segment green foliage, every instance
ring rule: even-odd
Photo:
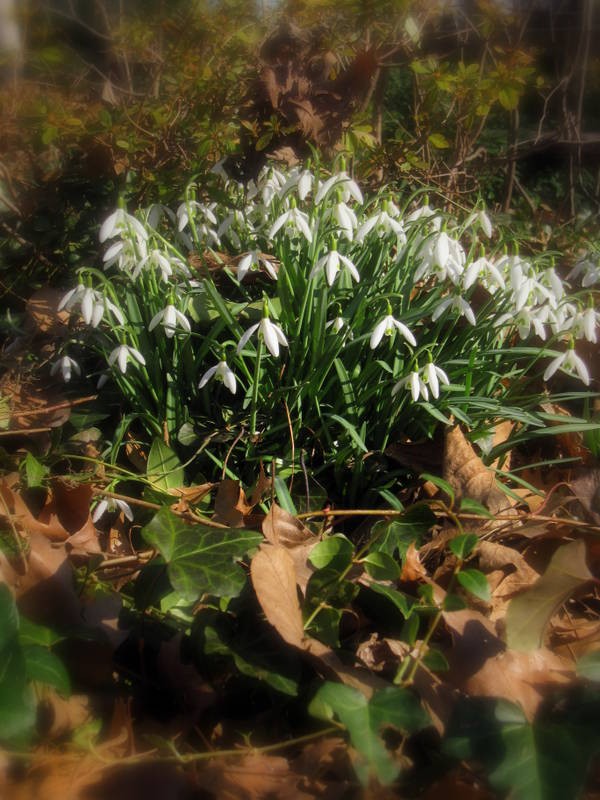
[[[0,587],[0,710],[0,741],[9,746],[18,747],[27,744],[34,735],[37,716],[37,704],[33,684],[37,683],[54,687],[66,697],[70,692],[70,678],[63,664],[50,648],[60,640],[59,636],[49,629],[32,623],[21,617],[7,585],[2,583]]]
[[[191,526],[187,525],[165,507],[159,511],[143,529],[142,534],[147,543],[158,550],[167,565],[168,576],[173,587],[183,600],[193,603],[205,594],[220,597],[234,597],[242,590],[245,580],[244,573],[238,562],[257,547],[262,540],[261,534],[241,529],[216,528],[200,524]]]
[[[348,731],[352,744],[361,756],[362,763],[357,763],[356,770],[363,784],[367,786],[371,777],[375,777],[384,785],[394,781],[400,770],[385,747],[381,735],[384,728],[391,727],[403,733],[413,733],[430,725],[430,719],[421,706],[417,697],[408,690],[395,687],[389,687],[376,691],[369,701],[359,690],[348,686],[326,682],[319,689],[310,703],[309,712],[315,716],[325,719],[338,718]]]

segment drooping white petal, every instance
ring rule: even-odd
[[[256,323],[247,330],[245,332],[240,339],[237,346],[237,353],[239,354],[254,333],[259,327],[260,323]]]
[[[204,387],[217,371],[219,367],[218,363],[217,365],[211,367],[204,373],[199,382],[198,387],[200,389]]]
[[[543,381],[548,381],[556,372],[560,368],[564,361],[568,353],[563,353],[552,360],[546,369],[543,376]]]
[[[99,240],[101,243],[114,235],[115,229],[119,220],[122,215],[122,209],[117,209],[105,220],[101,226],[99,233]]]
[[[434,366],[431,362],[426,365],[425,370],[425,375],[433,396],[436,400],[439,396],[439,386],[438,377]]]

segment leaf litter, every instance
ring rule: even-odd
[[[24,544],[25,572],[8,548],[2,548],[0,567],[24,617],[63,632],[65,642],[54,645],[79,690],[68,698],[49,690],[40,695],[39,749],[33,748],[24,773],[9,785],[14,797],[70,790],[83,799],[130,792],[131,797],[200,790],[217,797],[354,797],[361,783],[380,787],[410,778],[415,759],[410,741],[426,735],[395,730],[389,708],[368,735],[346,738],[310,724],[301,736],[271,707],[290,665],[311,677],[312,686],[331,686],[331,720],[342,734],[354,724],[345,705],[360,697],[365,710],[387,691],[409,692],[426,720],[427,735],[444,739],[464,701],[508,702],[519,708],[529,725],[537,725],[552,696],[582,683],[576,676],[576,659],[599,650],[598,559],[594,557],[595,473],[582,471],[569,485],[589,528],[574,516],[555,516],[574,507],[560,502],[539,517],[499,488],[496,470],[486,467],[458,426],[446,434],[442,474],[454,493],[450,504],[424,496],[438,519],[426,535],[402,521],[402,512],[380,512],[386,534],[373,537],[382,554],[364,559],[358,546],[350,548],[350,562],[339,561],[345,548],[324,551],[312,562],[312,550],[332,537],[323,526],[302,521],[270,499],[266,513],[258,505],[274,488],[262,468],[250,500],[238,481],[164,486],[175,500],[147,522],[142,535],[155,554],[151,560],[138,559],[140,542],[123,557],[131,572],[111,579],[110,540],[91,522],[90,505],[96,490],[89,484],[45,479],[45,494],[33,503],[17,474],[2,477],[3,519]],[[242,743],[238,721],[226,711],[228,697],[240,680],[264,686],[270,702],[246,694],[241,706],[259,703],[252,736],[262,740]],[[165,587],[156,597],[167,614],[163,622],[121,605],[120,593],[147,570],[149,592]],[[255,634],[288,664],[282,673],[258,665],[250,629],[238,630],[253,595],[262,621]],[[489,797],[485,774],[474,765],[465,772],[449,770],[437,785],[461,786],[469,797]],[[462,569],[482,573],[491,589],[484,601],[455,581]],[[133,675],[135,707],[124,713],[121,700],[98,703],[98,690],[113,686],[125,697],[132,691],[122,679]],[[222,643],[212,650],[195,638],[193,620],[207,614]],[[343,621],[351,613],[354,626],[340,629],[340,648],[321,641],[318,632]],[[204,509],[214,492],[212,528],[193,521],[198,503]],[[457,536],[473,535],[473,546],[459,559],[449,546]],[[223,608],[231,632],[224,637],[214,595],[229,597]],[[315,579],[324,587],[320,606],[305,606]],[[93,746],[76,753],[79,729]],[[411,756],[396,753],[393,741],[405,742]],[[55,741],[70,744],[59,752],[46,749]],[[171,471],[165,467],[153,480],[166,481]],[[157,688],[172,700],[162,708]],[[235,656],[223,673],[225,653]],[[438,619],[429,634],[424,621]],[[485,509],[499,519],[490,524]]]

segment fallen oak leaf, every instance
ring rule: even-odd
[[[507,643],[511,649],[529,652],[541,646],[547,626],[552,616],[571,595],[591,581],[596,579],[589,569],[586,562],[586,544],[584,540],[577,540],[557,548],[545,572],[531,588],[510,600],[506,616]]]
[[[223,479],[219,484],[215,499],[213,521],[225,524],[230,527],[235,528],[239,528],[244,526],[244,517],[252,511],[252,506],[248,502],[245,494],[238,481],[230,479]]]
[[[307,559],[311,551],[318,542],[318,538],[295,517],[275,503],[272,503],[268,513],[262,523],[262,530],[265,537],[272,545],[284,547],[293,559],[296,575],[296,580],[304,594],[309,579],[315,570]]]
[[[445,434],[443,466],[443,478],[452,486],[458,502],[464,497],[474,500],[486,507],[492,514],[505,513],[511,509],[511,502],[504,492],[498,488],[494,471],[485,466],[483,462],[467,439],[459,426],[447,430]]]

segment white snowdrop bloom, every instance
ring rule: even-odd
[[[457,311],[459,315],[464,316],[471,325],[476,325],[476,320],[475,315],[470,305],[462,296],[455,294],[447,297],[439,303],[433,312],[432,317],[432,321],[436,321],[440,317],[449,309]]]
[[[440,231],[442,224],[442,218],[438,211],[431,208],[427,202],[424,205],[417,208],[407,215],[404,223],[410,225],[422,221],[427,220],[430,224],[434,231]]]
[[[241,248],[241,241],[237,231],[244,231],[244,233],[254,233],[252,226],[249,226],[246,216],[240,209],[232,209],[223,220],[217,229],[216,233],[219,238],[227,236],[235,248]]]
[[[148,239],[148,234],[141,222],[121,208],[117,208],[102,224],[99,233],[99,241],[102,243],[108,239],[118,236],[130,237],[132,233],[138,238],[144,240]]]
[[[396,219],[397,214],[393,215],[392,206],[398,211],[394,204],[390,201],[386,204],[386,208],[373,215],[363,222],[358,229],[357,234],[357,240],[362,242],[367,235],[374,229],[380,237],[393,232],[398,238],[400,244],[406,244],[406,237],[403,224],[400,220]]]
[[[319,258],[312,270],[309,277],[313,278],[324,270],[328,285],[332,286],[335,280],[342,268],[347,269],[354,281],[359,282],[360,278],[358,271],[352,261],[347,257],[339,253],[336,248]]]
[[[138,265],[147,255],[147,245],[145,240],[137,238],[130,238],[114,242],[103,255],[104,269],[108,269],[115,264],[120,271],[139,274]]]
[[[574,267],[567,276],[567,280],[573,280],[582,276],[581,283],[582,287],[587,288],[600,282],[600,260],[593,261],[590,256],[586,256],[578,261]]]
[[[505,289],[505,282],[503,276],[493,263],[485,257],[482,256],[469,264],[462,277],[462,285],[465,290],[471,287],[480,276],[482,277],[482,285],[492,293],[498,288]]]
[[[306,238],[308,242],[312,242],[312,234],[309,224],[307,214],[293,206],[288,210],[281,214],[275,221],[271,227],[267,235],[267,239],[271,239],[279,230],[285,226],[286,232],[290,229],[300,232]]]
[[[432,396],[436,399],[439,397],[440,386],[440,382],[445,385],[449,385],[450,383],[449,379],[444,370],[430,362],[423,368],[424,381],[430,386]]]
[[[176,213],[178,221],[178,231],[181,232],[189,223],[191,214],[195,222],[198,218],[203,224],[207,222],[215,226],[219,223],[213,211],[217,205],[213,203],[209,204],[202,203],[192,200],[180,204]]]
[[[340,316],[338,316],[333,319],[327,322],[325,328],[331,328],[332,331],[337,334],[347,325],[346,321]]]
[[[312,189],[314,181],[314,175],[309,169],[302,169],[296,166],[291,169],[284,184],[280,190],[281,197],[295,188],[299,199],[304,201]]]
[[[111,512],[117,510],[123,513],[126,519],[133,522],[133,513],[129,504],[124,500],[113,498],[104,498],[95,507],[92,517],[92,522],[95,523],[107,512]]]
[[[211,167],[210,173],[215,175],[220,178],[222,182],[226,185],[231,181],[230,177],[225,170],[224,166],[226,159],[222,158]]]
[[[354,234],[358,226],[358,222],[355,212],[342,200],[328,208],[323,214],[323,220],[332,222],[337,228],[337,236],[342,235],[351,242],[354,238]]]
[[[265,165],[260,172],[256,183],[257,189],[260,194],[265,207],[269,207],[275,197],[280,197],[283,193],[283,188],[286,183],[286,176],[278,169],[272,166]]]
[[[340,195],[343,202],[346,203],[352,198],[359,204],[363,204],[363,196],[361,190],[353,179],[348,175],[346,171],[340,171],[319,184],[317,192],[315,196],[315,204],[320,204],[323,200],[333,188],[340,191]]]
[[[578,378],[587,386],[589,386],[591,379],[585,362],[576,354],[574,349],[570,348],[565,352],[552,360],[546,369],[543,376],[544,381],[548,381],[559,369],[568,374]]]
[[[258,330],[258,335],[262,337],[270,353],[275,357],[279,357],[279,345],[288,347],[288,342],[283,332],[279,326],[275,324],[267,317],[263,317],[261,321],[251,326],[242,336],[237,346],[237,353],[239,354],[253,334]]]
[[[158,226],[163,215],[167,216],[173,225],[176,225],[177,221],[175,213],[168,207],[160,203],[154,203],[146,210],[146,222],[151,228],[156,229]]]
[[[128,361],[135,361],[144,366],[146,362],[144,356],[135,348],[125,344],[121,344],[112,351],[108,357],[108,362],[109,366],[113,366],[117,362],[120,370],[124,375],[126,372]]]
[[[600,322],[600,313],[593,308],[588,308],[582,311],[578,311],[572,319],[572,324],[571,329],[574,336],[578,339],[584,338],[591,343],[597,343],[597,333]]]
[[[548,322],[550,310],[548,306],[525,306],[517,312],[503,314],[495,323],[496,327],[511,327],[516,326],[520,339],[523,340],[529,337],[532,327],[537,335],[544,341],[547,337],[545,325]]]
[[[110,312],[119,324],[123,325],[125,321],[122,313],[116,305],[101,293],[91,288],[80,284],[68,292],[62,299],[58,307],[59,312],[64,309],[71,311],[73,307],[79,303],[82,317],[85,323],[93,327],[97,327],[107,311]]]
[[[465,223],[465,227],[469,227],[475,223],[479,226],[487,238],[491,238],[493,234],[493,229],[491,221],[486,211],[482,209],[474,212],[469,216]]]
[[[384,335],[391,336],[397,329],[405,340],[409,342],[412,346],[416,346],[416,341],[414,336],[408,327],[403,323],[394,318],[392,314],[387,314],[376,326],[371,335],[369,344],[371,349],[375,349],[381,341]]]
[[[238,280],[241,282],[249,270],[260,269],[261,264],[273,280],[277,280],[277,272],[273,263],[263,254],[258,249],[253,249],[242,256],[238,262],[236,269]]]
[[[167,338],[172,338],[176,331],[178,324],[187,334],[192,330],[189,322],[185,315],[181,312],[172,304],[168,304],[166,307],[154,315],[148,326],[148,330],[151,331],[160,323],[163,327]]]
[[[163,282],[168,282],[175,272],[188,276],[191,272],[185,263],[179,258],[172,256],[168,256],[163,252],[157,249],[153,249],[143,258],[138,263],[132,273],[132,278],[135,280],[144,269],[152,268],[160,271]]]
[[[237,384],[235,375],[225,360],[221,360],[218,364],[208,369],[203,375],[199,383],[198,388],[203,388],[213,376],[222,381],[232,394],[236,394]]]
[[[60,371],[62,377],[65,382],[69,382],[72,378],[72,374],[81,375],[81,369],[75,360],[65,354],[53,364],[50,371],[50,375],[55,375]]]
[[[392,389],[392,396],[394,396],[403,388],[408,388],[414,401],[417,402],[421,395],[425,401],[429,399],[429,392],[427,386],[420,376],[418,371],[412,371],[409,375],[397,382]]]

